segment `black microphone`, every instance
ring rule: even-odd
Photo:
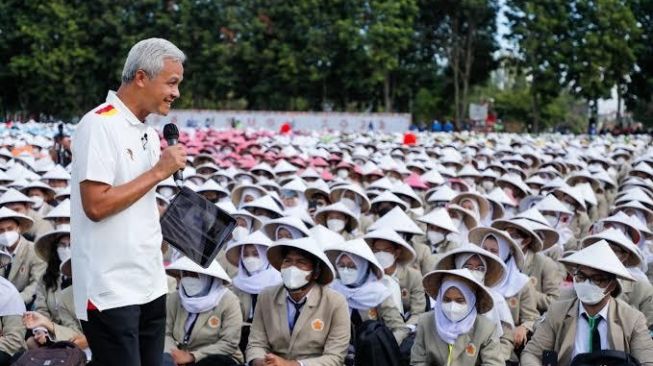
[[[172,123],[169,123],[164,126],[163,133],[165,139],[166,139],[168,146],[177,145],[179,137],[179,133],[178,129],[176,125]],[[183,185],[183,168],[174,173],[173,177],[175,182],[180,189]]]

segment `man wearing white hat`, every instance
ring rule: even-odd
[[[186,166],[186,153],[181,145],[170,146],[161,152],[158,134],[144,122],[150,113],[167,115],[173,101],[179,97],[179,85],[183,78],[183,64],[186,55],[168,40],[151,38],[139,42],[132,47],[127,57],[122,74],[122,82],[117,92],[110,91],[105,102],[85,115],[77,126],[72,142],[71,209],[71,228],[73,280],[75,307],[93,354],[93,363],[97,365],[161,365],[165,328],[165,295],[168,291],[161,250],[162,237],[156,201],[156,185]]]
[[[531,339],[526,346],[521,356],[521,366],[543,365],[543,353],[551,350],[559,365],[568,365],[576,355],[603,350],[613,350],[626,352],[634,357],[643,365],[653,365],[653,341],[649,334],[644,315],[626,303],[614,298],[620,293],[621,289],[618,279],[633,281],[632,277],[605,241],[601,241],[561,260],[573,273],[574,289],[577,296],[572,299],[559,301],[552,304],[543,321],[536,329]]]
[[[329,260],[313,238],[282,240],[269,248],[267,255],[270,264],[281,273],[283,285],[270,287],[259,294],[246,352],[246,360],[250,366],[285,366],[295,365],[312,366],[343,365],[350,339],[350,320],[347,302],[343,296],[327,286],[333,281],[335,272]]]

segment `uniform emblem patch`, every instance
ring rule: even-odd
[[[322,331],[324,328],[324,322],[320,319],[316,319],[311,322],[311,328],[315,331]]]

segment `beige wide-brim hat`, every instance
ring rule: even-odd
[[[478,255],[484,259],[487,265],[485,276],[485,285],[491,287],[502,282],[507,273],[507,269],[506,266],[500,258],[476,245],[468,244],[464,244],[464,245],[446,253],[442,256],[435,266],[435,270],[448,270],[457,269],[455,265],[455,259],[457,255],[468,254]]]
[[[336,202],[336,203],[323,207],[317,210],[315,216],[315,222],[320,225],[327,226],[327,217],[329,212],[337,212],[342,214],[346,216],[347,218],[345,227],[345,231],[350,232],[357,228],[359,224],[358,220],[355,216],[344,204],[340,202]]]
[[[251,221],[251,226],[250,231],[253,232],[259,230],[262,226],[262,221],[248,211],[243,209],[241,209],[229,214],[231,214],[235,219],[239,216],[245,217],[250,219]]]
[[[336,259],[341,253],[354,254],[368,261],[375,275],[380,280],[384,274],[384,269],[379,263],[374,254],[364,239],[358,238],[350,241],[335,243],[325,248],[324,251],[334,267],[337,267]]]
[[[507,231],[509,227],[515,228],[522,232],[524,232],[531,237],[531,242],[529,246],[532,251],[536,253],[542,251],[543,247],[543,243],[540,237],[533,228],[534,224],[530,220],[524,219],[515,219],[507,220],[499,219],[491,223],[491,226],[500,230]]]
[[[479,209],[480,217],[486,217],[489,210],[489,203],[487,199],[479,193],[473,192],[464,192],[459,194],[451,200],[451,203],[458,205],[462,207],[462,202],[469,199],[475,201],[478,205]]]
[[[420,227],[399,207],[395,207],[373,223],[367,230],[375,230],[384,228],[388,228],[398,232],[416,235],[424,235],[424,233]]]
[[[280,217],[284,216],[283,212],[279,205],[274,201],[276,200],[269,194],[243,205],[242,209],[249,210],[262,209],[273,213]]]
[[[368,232],[363,238],[371,248],[375,240],[385,240],[393,243],[397,245],[401,248],[401,253],[397,259],[398,264],[408,264],[413,262],[416,258],[416,254],[412,246],[405,241],[397,232],[389,228],[382,228]]]
[[[258,191],[260,195],[257,199],[256,197],[255,200],[260,198],[266,195],[267,191],[262,187],[258,185],[250,184],[243,184],[234,188],[231,193],[231,199],[233,204],[238,207],[241,201],[242,197],[244,191],[249,188]]]
[[[315,195],[320,194],[324,195],[329,198],[330,194],[330,190],[328,184],[322,180],[319,179],[314,182],[308,184],[304,194],[307,200],[312,200]]]
[[[230,264],[236,267],[239,265],[242,247],[249,244],[270,247],[273,243],[262,231],[258,230],[250,234],[241,240],[234,242],[230,243],[227,248],[225,253],[226,257]]]
[[[568,272],[573,274],[576,267],[580,266],[584,266],[615,275],[618,279],[633,281],[635,280],[625,266],[621,262],[605,240],[602,240],[598,242],[559,260],[566,267]],[[621,286],[617,280],[617,287],[612,293],[613,298],[618,296],[621,291]]]
[[[330,230],[324,226],[318,224],[310,229],[311,236],[317,243],[322,249],[327,248],[346,241],[340,234]]]
[[[267,256],[270,263],[273,267],[279,271],[281,271],[281,266],[283,259],[282,253],[285,248],[298,249],[308,253],[317,259],[319,262],[320,267],[319,276],[316,281],[318,284],[327,285],[332,282],[335,276],[335,271],[329,260],[317,242],[310,237],[292,240],[281,240],[272,245],[267,252]]]
[[[618,210],[629,208],[636,209],[644,213],[647,223],[649,223],[653,222],[653,210],[651,210],[640,202],[638,201],[629,201],[627,202],[623,202],[620,204],[616,205],[615,210],[620,209]]]
[[[340,201],[343,195],[346,191],[350,191],[354,193],[361,198],[361,212],[364,213],[368,212],[371,206],[369,199],[361,187],[357,185],[353,184],[346,184],[348,185],[339,186],[335,188],[332,188],[330,195],[331,202],[335,202]]]
[[[408,208],[407,203],[402,200],[393,193],[389,191],[385,191],[374,198],[371,202],[371,207],[374,208],[379,204],[383,202],[387,202],[392,203],[401,207],[405,212]]]
[[[446,208],[437,208],[429,213],[416,219],[416,221],[430,225],[432,225],[451,232],[457,233],[458,231],[450,217]]]
[[[471,272],[467,269],[455,269],[453,270],[437,270],[427,273],[423,278],[423,285],[426,293],[432,298],[437,298],[438,293],[442,284],[446,278],[453,278],[461,281],[470,287],[470,289],[476,294],[476,307],[479,314],[483,314],[489,312],[494,306],[492,296],[485,286],[476,281]]]
[[[5,220],[14,220],[17,222],[22,233],[29,231],[33,225],[34,221],[29,217],[25,215],[21,214],[6,207],[0,207],[0,221]]]
[[[212,261],[212,262],[208,268],[204,268],[195,263],[187,257],[182,257],[168,265],[165,269],[168,273],[175,277],[181,277],[181,271],[192,272],[217,278],[221,280],[225,283],[231,283],[231,280],[225,271],[217,261],[217,260]]]
[[[462,221],[463,220],[467,228],[474,228],[478,226],[479,222],[472,212],[466,209],[461,206],[454,204],[452,204],[447,207],[450,217],[452,212],[457,212],[463,215]]]
[[[198,188],[196,192],[198,193],[209,192],[215,192],[222,195],[224,197],[228,196],[229,192],[220,185],[214,180],[212,179],[208,179],[199,187]]]
[[[36,240],[35,245],[35,252],[41,259],[47,263],[50,259],[51,255],[56,252],[56,245],[58,241],[61,237],[66,235],[70,236],[70,230],[68,229],[63,230],[53,230],[46,233],[41,236]]]
[[[604,241],[617,245],[630,254],[627,261],[624,265],[627,267],[635,267],[640,265],[642,261],[640,254],[637,248],[630,239],[625,236],[619,229],[609,228],[597,234],[585,237],[582,241],[582,246],[587,247],[599,242]]]
[[[524,255],[520,247],[514,241],[507,232],[497,229],[493,227],[478,227],[471,230],[468,235],[469,242],[476,245],[481,246],[484,239],[489,235],[491,235],[499,237],[506,241],[511,247],[511,253],[519,270],[523,270],[525,261]]]
[[[263,225],[261,229],[270,239],[275,240],[275,234],[278,227],[282,225],[288,226],[293,228],[301,232],[305,236],[310,236],[309,230],[304,223],[299,217],[295,216],[286,216],[280,218],[271,220],[267,222]]]

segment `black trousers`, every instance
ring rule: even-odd
[[[92,353],[92,366],[99,366],[119,365],[124,366],[160,366],[162,362],[162,356],[164,345],[166,321],[166,294],[148,303],[141,305],[135,305],[101,311],[96,310],[88,311],[88,321],[82,321],[82,327]]]

